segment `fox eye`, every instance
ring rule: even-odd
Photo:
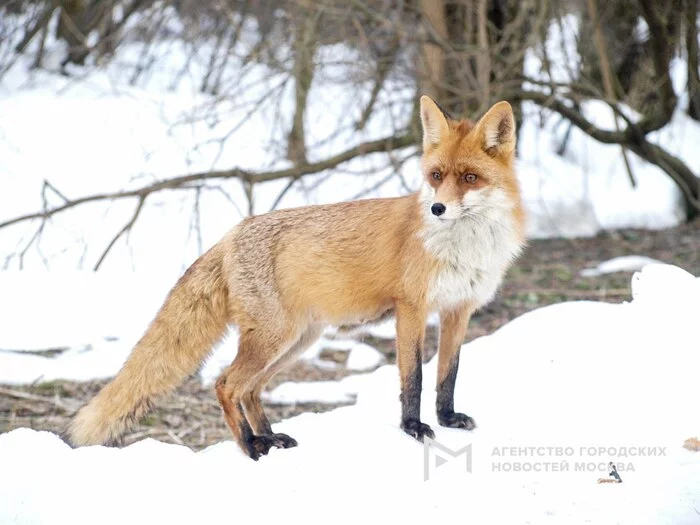
[[[477,174],[472,173],[468,173],[463,175],[462,176],[463,183],[464,182],[472,184],[476,182],[478,178]]]
[[[440,172],[438,171],[433,171],[431,175],[433,180],[434,180],[438,181],[442,179],[442,176]]]

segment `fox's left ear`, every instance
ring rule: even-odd
[[[477,133],[481,135],[482,139],[483,149],[492,156],[501,155],[510,155],[514,152],[516,143],[515,122],[511,105],[505,101],[501,101],[492,106],[490,110],[478,121],[476,128]]]

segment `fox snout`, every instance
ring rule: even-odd
[[[431,213],[436,216],[440,216],[444,214],[446,210],[446,206],[443,204],[439,202],[435,203],[431,206]]]
[[[428,201],[427,205],[429,212],[433,217],[442,221],[451,221],[460,218],[464,206],[462,202],[442,200],[437,197],[434,200]]]
[[[448,199],[442,198],[436,194],[433,198],[428,200],[425,204],[429,215],[441,222],[447,221],[449,222],[461,218],[466,207],[464,202],[457,199]]]

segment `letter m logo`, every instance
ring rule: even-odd
[[[423,441],[424,451],[424,481],[429,480],[431,468],[430,455],[432,449],[434,456],[434,465],[432,468],[437,468],[447,463],[450,459],[454,459],[464,455],[465,460],[466,472],[472,473],[472,445],[470,444],[458,450],[453,450],[443,445],[437,441],[425,436]],[[439,451],[451,458],[448,459],[438,454]]]

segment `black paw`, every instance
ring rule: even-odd
[[[428,425],[423,423],[418,420],[414,419],[408,419],[402,421],[401,426],[402,430],[416,439],[422,442],[425,436],[434,439],[435,435],[432,429]]]
[[[262,455],[267,455],[270,449],[275,446],[275,442],[271,435],[262,435],[258,436],[252,436],[248,442],[247,453],[253,459],[257,461]]]
[[[295,447],[298,445],[297,441],[293,438],[283,433],[277,433],[269,435],[273,439],[274,445],[278,448],[290,448]]]
[[[297,441],[285,434],[281,433],[275,434],[252,436],[248,442],[247,451],[248,455],[253,459],[257,461],[262,455],[267,455],[272,447],[281,448],[291,448],[297,446]]]
[[[445,413],[438,413],[438,420],[440,425],[443,426],[453,428],[462,428],[468,430],[473,430],[476,426],[475,420],[465,414],[453,412],[447,412]]]

